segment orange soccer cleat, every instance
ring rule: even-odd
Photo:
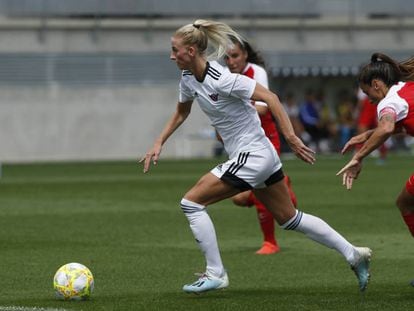
[[[262,246],[257,252],[256,250],[256,254],[263,255],[268,255],[277,253],[280,251],[280,247],[276,244],[275,244],[265,241]]]

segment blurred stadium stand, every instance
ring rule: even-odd
[[[148,17],[180,17],[187,16],[191,17],[201,15],[215,17],[265,16],[278,17],[314,17],[338,15],[377,17],[414,16],[414,2],[407,0],[396,0],[392,1],[376,0],[248,0],[234,0],[228,1],[216,0],[202,1],[180,0],[75,0],[66,1],[46,0],[1,0],[0,9],[4,15],[17,17],[26,16],[93,17],[97,16],[104,17]]]
[[[41,85],[50,83],[59,84],[76,84],[80,85],[91,84],[107,84],[111,85],[122,84],[131,84],[170,81],[178,78],[178,72],[169,59],[169,55],[165,53],[146,53],[136,54],[128,53],[108,54],[72,53],[68,54],[62,53],[57,54],[49,53],[2,53],[0,56],[0,84],[30,84]],[[143,71],[150,74],[143,75]],[[167,68],[171,70],[164,70]]]
[[[385,1],[379,0],[234,0],[230,1],[146,0],[74,0],[68,1],[46,0],[0,0],[0,147],[0,161],[26,161],[48,159],[76,159],[131,158],[143,153],[175,106],[179,73],[174,63],[169,60],[169,40],[175,29],[198,18],[211,18],[229,23],[257,45],[265,57],[274,90],[279,94],[294,90],[299,98],[307,87],[324,87],[328,101],[333,105],[339,87],[353,87],[359,66],[368,60],[372,51],[383,51],[398,59],[409,57],[414,49],[414,1],[406,0]],[[209,123],[195,108],[192,121],[179,131],[164,150],[165,156],[207,156],[211,154],[211,138],[208,133]]]
[[[170,33],[185,22],[194,19],[202,11],[202,17],[223,19],[254,39],[270,31],[285,32],[296,39],[296,49],[285,50],[279,46],[287,44],[279,41],[276,33],[274,43],[262,48],[270,71],[275,76],[353,75],[366,59],[367,48],[354,38],[358,32],[368,32],[379,40],[383,40],[384,50],[397,58],[405,58],[411,54],[412,48],[404,42],[405,32],[413,29],[414,1],[330,0],[281,0],[195,1],[173,0],[169,1],[99,0],[75,0],[67,1],[45,0],[0,0],[0,29],[16,32],[31,29],[37,34],[39,45],[47,48],[31,52],[23,48],[8,54],[0,44],[0,83],[41,83],[53,81],[60,83],[139,83],[156,82],[177,79],[176,69],[168,60],[168,50],[137,51],[134,46],[126,51],[119,51],[118,46],[111,50],[102,51],[99,41],[105,36],[105,32],[133,32],[137,35],[143,35],[148,43],[156,39],[159,32]],[[57,31],[62,31],[64,37],[69,32],[83,32],[95,46],[82,48],[82,42],[73,42],[80,45],[80,51],[53,51],[44,43]],[[305,39],[312,35],[326,36],[327,31],[338,32],[345,40],[336,47],[327,45],[319,50]],[[395,42],[390,42],[389,35],[385,34],[383,38],[377,33],[380,29],[391,31]],[[134,34],[124,35],[127,42]],[[327,36],[325,42],[333,39]]]

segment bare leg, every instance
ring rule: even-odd
[[[288,190],[285,182],[281,181],[266,188],[256,189],[253,191],[256,196],[266,207],[273,215],[278,224],[281,225],[285,223],[289,220],[296,215],[296,211],[289,196]]]
[[[254,190],[255,195],[261,200],[273,215],[277,222],[285,229],[298,231],[303,233],[311,239],[324,245],[330,248],[333,248],[342,254],[351,265],[355,263],[358,259],[358,254],[355,249],[356,248],[325,222],[321,219],[315,216],[296,211],[289,196],[288,190],[286,184],[282,180],[266,188]]]
[[[230,197],[231,197],[240,192],[239,190],[235,188],[231,185],[224,182],[220,179],[211,173],[208,173],[203,176],[200,179],[184,196],[185,199],[195,202],[202,205],[209,205]]]
[[[181,202],[182,209],[188,220],[195,239],[206,258],[206,272],[210,275],[219,277],[225,274],[219,250],[214,226],[206,210],[206,205],[213,203],[232,196],[239,191],[230,185],[225,183],[214,175],[209,172],[199,180],[194,187],[187,192]]]

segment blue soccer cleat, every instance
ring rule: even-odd
[[[221,277],[216,277],[211,275],[207,272],[199,276],[201,277],[192,284],[187,284],[183,286],[183,291],[187,293],[193,293],[198,294],[209,291],[214,290],[222,289],[228,287],[229,283],[228,277],[226,272],[223,273],[225,274]]]
[[[364,247],[357,247],[354,249],[356,249],[359,255],[359,257],[355,264],[351,265],[351,268],[354,272],[357,277],[360,291],[363,292],[366,290],[370,276],[369,268],[372,251],[370,248]]]

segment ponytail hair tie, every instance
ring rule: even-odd
[[[371,59],[371,63],[376,63],[383,62],[383,60],[379,55],[373,54],[375,55],[372,55]]]
[[[197,28],[198,29],[199,29],[201,25],[198,25],[193,23],[193,27]]]

